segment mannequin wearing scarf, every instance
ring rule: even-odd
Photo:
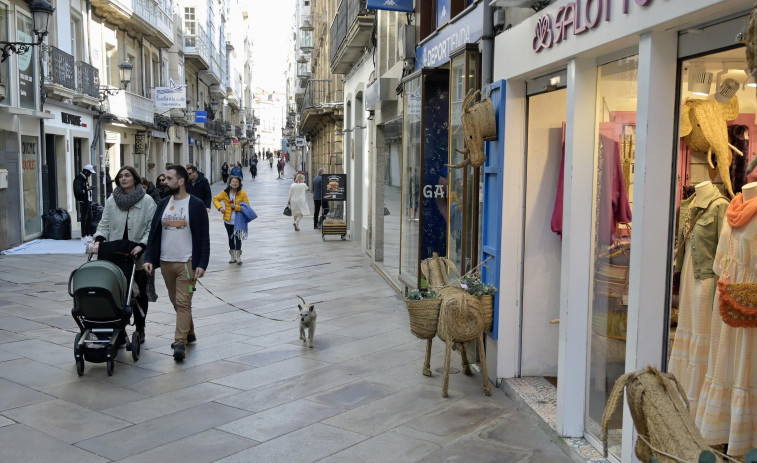
[[[94,235],[95,241],[93,252],[97,253],[100,243],[105,241],[128,240],[131,254],[139,257],[134,278],[140,293],[137,299],[139,307],[134,312],[135,327],[140,336],[140,342],[144,342],[145,318],[148,306],[147,287],[147,276],[142,269],[143,257],[140,253],[146,249],[152,219],[156,209],[155,203],[151,197],[146,194],[144,189],[140,185],[140,177],[132,166],[124,166],[117,172],[116,179],[117,185],[113,193],[106,202],[102,218]]]
[[[722,321],[719,310],[712,309],[712,330],[708,369],[701,393],[696,415],[696,423],[707,443],[711,445],[728,443],[728,455],[743,456],[748,450],[757,446],[757,335],[757,329],[729,326]],[[742,186],[742,194],[735,196],[728,207],[713,266],[714,271],[722,281],[733,283],[757,283],[757,182]],[[716,293],[714,307],[718,307],[720,295]]]

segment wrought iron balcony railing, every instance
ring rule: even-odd
[[[331,80],[325,79],[312,79],[308,81],[303,104],[303,109],[308,110],[306,109],[328,105],[336,105],[343,104],[343,90],[331,90]]]
[[[43,61],[45,65],[45,84],[57,84],[75,91],[76,83],[75,78],[76,74],[74,57],[53,46],[43,46]]]
[[[351,26],[356,20],[358,16],[361,12],[367,12],[367,0],[341,0],[335,17],[330,28],[330,58],[333,63],[339,49],[346,38]]]
[[[99,97],[99,88],[100,82],[98,69],[86,63],[80,61],[76,63],[76,72],[77,80],[76,91],[79,93],[85,94],[92,97],[97,98]]]

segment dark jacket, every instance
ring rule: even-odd
[[[186,188],[187,192],[201,200],[205,204],[206,210],[211,207],[212,196],[209,182],[202,172],[198,172],[198,178],[193,182],[189,181]]]
[[[161,194],[160,193],[152,182],[148,182],[148,187],[146,191],[147,195],[148,195],[154,200],[156,204],[159,203],[162,198]]]
[[[209,221],[206,209],[201,201],[195,197],[190,195],[189,206],[189,222],[192,239],[192,266],[193,270],[199,267],[207,270],[210,252]],[[152,263],[156,269],[160,266],[161,241],[163,228],[161,223],[163,214],[171,197],[162,199],[157,206],[152,222],[145,255],[145,263]]]
[[[321,175],[317,175],[313,180],[312,185],[313,191],[313,200],[322,200],[322,177]]]
[[[83,175],[85,174],[80,171],[75,178],[73,184],[73,191],[75,199],[80,202],[89,202],[89,185],[87,176]]]

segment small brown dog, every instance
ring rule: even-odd
[[[308,339],[307,339],[309,348],[313,348],[313,343],[317,314],[313,304],[308,304],[301,296],[296,296],[302,300],[303,304],[298,304],[299,312],[299,323],[300,339],[304,342],[306,341],[305,334],[305,328],[308,328]]]

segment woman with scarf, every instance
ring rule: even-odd
[[[135,168],[130,166],[122,166],[116,176],[116,186],[112,195],[107,199],[103,214],[94,237],[93,253],[97,253],[101,242],[107,241],[126,240],[132,256],[138,259],[134,279],[139,289],[139,295],[137,299],[138,306],[134,313],[135,328],[139,335],[140,343],[144,343],[145,335],[145,319],[148,307],[147,284],[147,276],[142,269],[142,253],[146,248],[153,216],[156,210],[155,202],[140,185],[141,178]]]
[[[235,231],[235,217],[237,213],[242,211],[241,203],[249,203],[248,197],[242,189],[242,181],[240,177],[235,175],[231,175],[228,184],[227,188],[213,198],[213,203],[218,210],[223,213],[223,221],[228,234],[229,244],[230,263],[242,264],[241,253],[241,241],[243,237],[239,230]]]

